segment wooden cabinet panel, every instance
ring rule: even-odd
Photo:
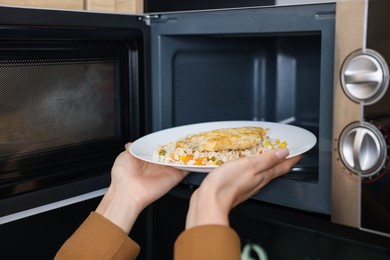
[[[84,0],[85,2],[85,9],[87,10],[91,10],[101,12],[114,12],[115,10],[115,0]]]
[[[15,6],[37,7],[44,8],[66,9],[73,9],[80,10],[84,9],[84,0],[0,0],[0,5]]]
[[[135,13],[140,14],[144,12],[143,1],[144,0],[115,0],[115,10],[116,12],[127,13]]]

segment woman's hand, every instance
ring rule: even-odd
[[[121,228],[124,232],[129,233],[136,219],[143,209],[153,202],[161,197],[180,182],[188,173],[171,167],[163,166],[142,161],[129,154],[128,149],[131,144],[126,144],[126,151],[122,152],[116,159],[113,165],[111,173],[111,183],[106,194],[97,208],[96,212],[102,215]]]
[[[273,179],[286,173],[302,158],[300,156],[284,159],[288,154],[287,148],[273,150],[262,155],[242,158],[232,161],[226,163],[209,173],[202,183],[198,190],[195,191],[191,198],[190,206],[187,217],[186,228],[190,228],[194,226],[208,224],[218,224],[229,225],[228,216],[231,209],[256,193],[263,187]]]
[[[131,144],[129,142],[126,146],[126,151],[122,152],[116,159],[112,168],[112,177],[111,188],[119,191],[128,193],[129,198],[135,202],[139,208],[144,208],[167,193],[171,189],[175,186],[189,173],[175,168],[150,163],[137,159],[127,151]]]

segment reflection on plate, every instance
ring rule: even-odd
[[[303,153],[309,150],[315,145],[317,140],[315,135],[305,129],[287,124],[259,121],[222,121],[216,122],[201,123],[175,127],[155,132],[138,139],[130,146],[129,150],[131,154],[140,159],[149,162],[162,165],[166,165],[193,172],[209,172],[217,166],[183,165],[179,164],[158,162],[153,160],[153,154],[159,145],[163,145],[176,140],[187,135],[223,128],[253,126],[268,128],[270,129],[266,134],[272,138],[276,138],[287,142],[289,151],[290,153],[288,157],[293,157]]]

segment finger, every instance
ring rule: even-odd
[[[128,150],[132,143],[133,142],[129,142],[125,144],[125,150]]]
[[[285,174],[286,174],[291,171],[292,167],[303,157],[300,156],[297,156],[281,161],[273,167],[266,171],[262,173],[264,179],[262,184],[260,184],[264,186],[272,180]]]
[[[247,157],[248,162],[248,166],[253,167],[253,169],[256,173],[260,173],[264,171],[272,168],[276,165],[284,160],[288,156],[289,152],[287,148],[282,148],[280,149],[275,149],[267,152],[263,154],[251,157]]]
[[[177,184],[185,178],[189,173],[188,171],[178,169],[173,167],[167,166],[151,163],[145,162],[144,164],[146,165],[147,169],[145,170],[150,178],[159,179],[165,179],[163,180],[171,183],[176,184]]]
[[[276,177],[285,174],[291,171],[292,167],[298,163],[302,158],[302,156],[296,156],[285,160],[279,164],[274,167],[273,169],[276,174],[275,178]]]

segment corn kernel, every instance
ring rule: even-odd
[[[283,142],[279,145],[279,148],[284,148],[288,145],[287,144],[285,141]]]

